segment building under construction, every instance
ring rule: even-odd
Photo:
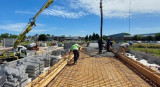
[[[120,44],[114,42],[113,47],[109,48],[110,52],[107,52],[102,43],[103,27],[103,11],[102,0],[100,0],[101,23],[100,32],[100,44],[91,42],[89,43],[84,42],[78,43],[83,48],[79,52],[80,56],[76,64],[73,64],[74,54],[69,51],[74,42],[70,42],[62,43],[52,42],[52,46],[46,46],[46,43],[42,43],[41,47],[38,42],[36,43],[28,49],[23,46],[18,46],[28,32],[31,31],[32,27],[36,25],[35,23],[36,19],[44,9],[48,8],[53,2],[53,0],[48,0],[47,2],[39,11],[29,22],[24,30],[18,37],[14,42],[12,41],[11,45],[14,47],[8,49],[4,49],[1,46],[0,53],[0,87],[160,87],[160,58],[143,53],[130,50],[130,51],[126,53],[127,55],[122,54],[118,51]],[[98,48],[101,49],[98,53]]]

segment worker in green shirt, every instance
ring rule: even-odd
[[[73,52],[74,56],[74,63],[75,65],[77,61],[79,56],[79,50],[83,49],[82,48],[79,44],[73,44],[70,49],[70,53]]]

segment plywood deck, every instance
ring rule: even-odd
[[[90,57],[84,53],[82,53],[81,52],[80,57],[76,65],[67,65],[48,85],[48,87],[150,87],[150,85],[141,78],[134,72],[121,62],[115,58],[112,57],[108,58],[98,58]]]

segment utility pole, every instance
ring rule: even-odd
[[[130,28],[131,16],[131,0],[130,0],[129,5],[129,35],[130,33]]]
[[[101,19],[101,25],[100,29],[101,39],[101,54],[102,52],[102,40],[103,36],[102,35],[103,23],[103,11],[102,0],[100,0],[100,7]]]

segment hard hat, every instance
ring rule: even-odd
[[[108,37],[108,39],[111,39],[111,37]]]
[[[115,43],[115,41],[112,41],[112,43]]]
[[[133,45],[133,42],[129,42],[130,45]]]

